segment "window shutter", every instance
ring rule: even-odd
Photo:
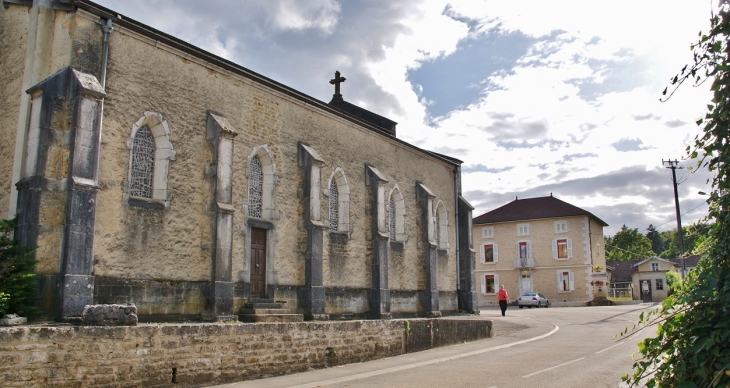
[[[572,248],[572,239],[567,239],[568,259],[573,257]]]
[[[557,241],[555,238],[552,242],[552,251],[553,259],[557,259],[558,257],[557,245]]]
[[[481,292],[482,294],[486,294],[486,275],[482,275],[484,276],[481,276]]]
[[[493,244],[493,258],[495,263],[498,262],[498,249],[497,244]]]
[[[494,277],[494,290],[496,294],[500,288],[499,277],[499,275],[495,274]]]
[[[482,244],[481,247],[480,257],[481,263],[486,263],[485,252],[485,245],[487,244]]]
[[[569,271],[569,283],[570,291],[573,291],[574,289],[574,276],[573,271]]]
[[[557,275],[557,288],[558,292],[563,291],[562,286],[563,282],[562,275],[562,270],[558,270],[556,271]]]
[[[519,243],[518,241],[515,245],[516,249],[516,258],[519,259],[520,257],[520,248]]]
[[[526,243],[527,253],[527,258],[532,258],[531,253],[531,243],[529,242]]]

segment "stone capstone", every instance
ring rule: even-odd
[[[85,325],[100,326],[136,326],[138,322],[137,309],[134,304],[104,304],[100,305],[86,305],[82,312],[82,321]]]
[[[25,324],[27,323],[27,318],[25,317],[21,317],[15,314],[5,314],[1,320],[0,318],[0,326],[13,326]]]

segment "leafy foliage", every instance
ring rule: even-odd
[[[701,253],[700,247],[702,243],[708,236],[710,228],[710,224],[701,221],[693,225],[683,227],[683,240],[684,254],[681,256],[687,256]],[[663,242],[663,249],[659,256],[663,258],[675,258],[680,256],[677,229],[668,231],[660,232],[660,237]]]
[[[0,315],[11,313],[27,316],[36,314],[39,309],[33,305],[39,296],[38,286],[34,269],[37,261],[32,258],[33,248],[19,245],[12,237],[15,226],[15,220],[0,220]]]
[[[704,129],[687,150],[689,158],[699,157],[699,168],[707,168],[716,174],[712,181],[713,191],[708,201],[710,205],[710,218],[714,219],[708,238],[701,243],[705,253],[696,271],[685,278],[685,283],[675,294],[664,301],[660,309],[641,315],[637,328],[657,325],[657,337],[644,339],[639,345],[640,358],[635,362],[633,373],[623,377],[632,386],[663,387],[730,387],[730,294],[730,204],[730,93],[730,0],[720,0],[718,13],[712,15],[710,32],[706,36],[701,34],[698,42],[692,46],[694,53],[694,63],[686,66],[671,81],[675,91],[686,81],[699,85],[710,79],[714,95],[705,118],[697,122]]]
[[[667,283],[667,285],[669,288],[670,295],[674,290],[677,290],[681,285],[682,284],[681,277],[677,272],[670,271],[666,273]]]
[[[652,250],[657,256],[663,252],[664,248],[664,241],[661,235],[651,223],[647,229],[646,237],[651,241],[651,246]]]
[[[629,228],[623,225],[622,229],[612,237],[605,237],[606,257],[606,261],[624,261],[647,257],[656,256],[652,250],[651,240],[639,232],[637,228]]]

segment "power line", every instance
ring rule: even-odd
[[[686,215],[692,212],[701,206],[705,205],[708,203],[704,202],[699,205],[688,211],[682,214],[682,216]],[[661,226],[674,221],[676,220],[676,217],[662,224],[655,225],[655,227]]]

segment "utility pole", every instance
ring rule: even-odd
[[[682,280],[684,280],[686,269],[685,259],[682,257],[684,252],[683,245],[683,232],[681,222],[681,218],[678,195],[676,176],[676,168],[682,169],[684,167],[679,167],[676,159],[673,161],[669,160],[665,161],[662,159],[663,165],[669,165],[665,168],[668,168],[672,170],[672,174],[673,182],[675,205],[677,224],[679,252],[679,255],[682,262]]]

